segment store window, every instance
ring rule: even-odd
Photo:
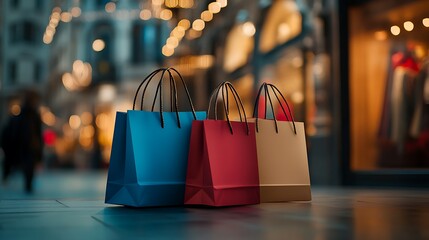
[[[399,1],[372,1],[349,8],[349,66],[350,70],[349,75],[350,106],[351,170],[370,170],[400,168],[414,169],[429,168],[429,60],[428,56],[429,42],[429,2],[425,0]]]
[[[232,72],[242,66],[248,63],[254,47],[254,40],[255,28],[254,24],[250,22],[241,23],[234,26],[228,34],[226,43],[225,47],[224,68],[226,72]]]
[[[17,65],[16,61],[10,61],[8,64],[8,80],[9,84],[13,85],[14,84],[17,82]]]
[[[239,91],[248,115],[253,114],[253,107],[256,91],[262,82],[267,82],[275,84],[285,96],[291,108],[295,120],[305,123],[307,138],[310,168],[313,182],[317,184],[337,183],[339,178],[337,170],[338,162],[336,152],[338,147],[335,143],[336,139],[335,131],[334,106],[335,84],[331,73],[333,68],[330,43],[331,43],[332,16],[328,9],[334,1],[275,0],[269,2],[266,6],[259,5],[258,11],[254,11],[254,6],[250,6],[247,1],[249,16],[245,21],[235,21],[234,26],[230,27],[226,38],[223,68],[236,87]],[[278,103],[273,101],[273,110],[267,108],[267,115],[270,119],[275,115],[278,119],[287,120]],[[251,35],[244,34],[244,25],[248,20],[256,29],[256,33]],[[261,102],[265,101],[263,96]],[[236,118],[239,113],[235,113]]]
[[[34,64],[34,70],[33,74],[34,82],[37,83],[41,83],[42,81],[42,65],[40,61],[35,61]]]
[[[156,62],[160,63],[162,59],[161,50],[163,41],[164,42],[166,41],[162,39],[162,28],[161,24],[157,23],[137,23],[133,26],[132,41],[133,41],[132,56],[133,63],[145,63]]]
[[[37,28],[35,24],[29,21],[23,21],[12,24],[11,25],[9,30],[10,32],[10,39],[11,43],[35,43],[36,39],[36,30]]]
[[[20,4],[20,0],[10,0],[10,6],[14,9],[18,9]]]
[[[274,1],[267,14],[267,17],[264,23],[261,40],[260,50],[263,52],[267,52],[271,50],[278,45],[282,44],[288,41],[299,34],[302,30],[302,16],[299,8],[296,1],[292,0],[282,0],[280,1]]]
[[[90,42],[92,42],[89,47],[93,48],[87,52],[89,52],[90,61],[93,68],[93,83],[97,84],[105,82],[113,82],[117,81],[116,71],[116,67],[114,63],[113,52],[115,45],[115,32],[112,23],[107,21],[103,21],[96,24],[95,25],[92,31],[92,35],[90,37]]]

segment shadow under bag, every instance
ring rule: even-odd
[[[184,201],[185,184],[191,124],[193,120],[206,118],[205,112],[195,112],[190,96],[183,79],[175,69],[170,68],[153,71],[138,87],[134,100],[133,110],[129,110],[125,113],[117,111],[109,170],[108,175],[105,200],[106,203],[124,205],[136,207],[153,206],[183,205]],[[138,93],[141,87],[146,83],[142,96],[141,105],[143,109],[143,101],[148,85],[159,72],[161,74],[152,106],[152,111],[134,110]],[[178,74],[185,89],[192,111],[188,112],[178,112],[177,89],[172,73]],[[168,75],[170,88],[171,112],[163,112],[163,85],[164,75]],[[152,112],[159,92],[160,112]]]

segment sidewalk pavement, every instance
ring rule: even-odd
[[[37,175],[34,195],[25,195],[23,191],[21,176],[14,175],[9,185],[0,187],[0,239],[206,239],[365,239],[429,239],[429,229],[427,225],[429,218],[429,190],[346,189],[336,188],[313,188],[313,202],[275,203],[236,207],[212,208],[169,207],[163,208],[130,208],[103,204],[106,172],[42,172]]]

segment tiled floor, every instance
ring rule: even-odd
[[[15,176],[7,187],[0,187],[0,239],[127,239],[131,238],[146,239],[283,239],[429,239],[429,190],[410,190],[313,188],[313,199],[312,203],[282,203],[213,209],[205,208],[172,207],[168,208],[146,208],[138,209],[113,206],[103,204],[105,173],[52,172],[39,174],[36,184],[36,191],[34,195],[26,195],[21,192],[20,176]]]

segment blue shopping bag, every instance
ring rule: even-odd
[[[191,125],[193,120],[206,118],[206,112],[195,112],[186,85],[178,72],[173,68],[157,70],[148,76],[138,88],[134,101],[135,107],[136,98],[143,83],[148,82],[143,91],[142,102],[148,85],[157,73],[162,73],[157,89],[154,102],[159,92],[160,112],[137,110],[130,110],[125,113],[118,112],[116,116],[115,129],[106,190],[105,203],[124,205],[137,207],[154,206],[183,205],[184,197],[187,163]],[[188,112],[178,112],[177,89],[172,71],[178,74],[185,88],[192,111]],[[172,108],[176,111],[163,112],[162,84],[164,74],[169,75]]]

